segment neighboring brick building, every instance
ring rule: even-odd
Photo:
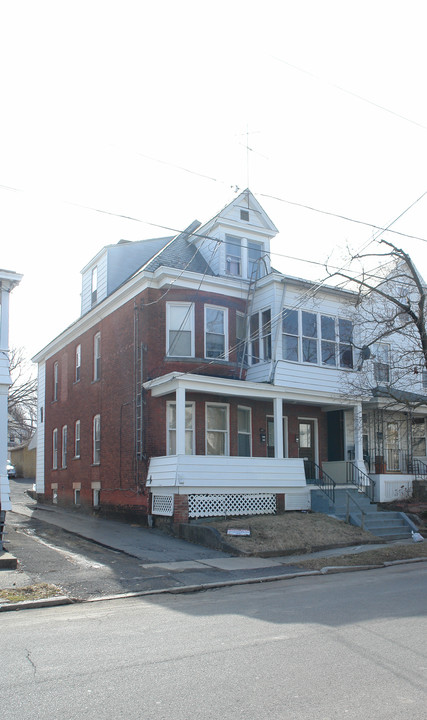
[[[353,326],[350,317],[354,296],[349,292],[323,286],[319,292],[312,283],[276,273],[270,266],[270,240],[278,231],[251,193],[246,190],[202,228],[197,221],[179,236],[131,243],[123,242],[105,248],[82,270],[82,313],[80,318],[34,358],[39,364],[37,491],[46,501],[131,514],[172,516],[176,520],[211,515],[260,513],[310,508],[312,481],[319,480],[322,464],[338,471],[349,460],[365,470],[363,459],[362,400],[344,396],[340,381],[353,371]]]

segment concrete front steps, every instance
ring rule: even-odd
[[[311,498],[311,509],[315,512],[321,512],[335,516],[343,520],[346,520],[347,502],[347,492],[355,501],[349,501],[349,520],[350,524],[361,527],[362,523],[362,513],[359,507],[364,511],[364,529],[385,540],[394,540],[410,538],[413,530],[417,531],[416,527],[405,513],[392,511],[379,511],[376,504],[370,502],[369,498],[352,485],[344,488],[335,488],[335,500],[334,504],[321,489],[312,489]]]

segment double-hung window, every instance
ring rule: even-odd
[[[101,334],[97,333],[94,337],[93,348],[93,380],[96,381],[100,379],[101,375]]]
[[[75,382],[79,382],[80,381],[81,371],[81,346],[79,343],[76,347],[75,356]]]
[[[206,404],[206,455],[229,456],[229,405],[213,404]]]
[[[67,426],[63,426],[62,429],[62,461],[61,465],[63,469],[67,467],[67,451],[68,431]]]
[[[53,431],[52,436],[52,468],[57,470],[58,466],[58,431],[56,427]]]
[[[271,360],[271,310],[268,309],[263,311],[252,314],[250,318],[250,324],[249,328],[250,334],[249,343],[251,364],[255,364],[259,362],[266,362]]]
[[[228,314],[226,309],[213,306],[205,306],[205,358],[215,358],[223,360],[228,360]]]
[[[373,346],[374,364],[374,373],[375,381],[379,383],[390,383],[390,347],[388,343],[379,342]]]
[[[176,402],[169,402],[167,405],[167,455],[176,455]],[[194,442],[194,404],[190,402],[185,404],[185,455],[191,455],[195,453]]]
[[[80,458],[80,434],[81,430],[80,425],[80,420],[75,421],[75,458]]]
[[[425,422],[425,418],[413,418],[412,423],[412,448],[414,456],[422,457],[426,457],[426,441]]]
[[[226,259],[226,274],[234,276],[241,276],[242,272],[242,250],[241,239],[238,237],[226,235],[225,241]]]
[[[247,247],[248,266],[247,271],[248,278],[252,280],[262,277],[265,273],[264,263],[261,260],[263,247],[258,243],[248,242]]]
[[[166,351],[168,356],[177,357],[194,357],[195,353],[194,336],[194,303],[167,303],[167,308],[166,312],[167,318],[167,346]]]
[[[238,407],[237,413],[238,429],[238,456],[251,457],[251,409],[246,407]]]
[[[53,400],[56,401],[58,400],[59,386],[59,367],[58,362],[55,362],[53,368]]]
[[[100,453],[101,431],[100,416],[98,413],[93,419],[93,464],[96,465],[100,464]]]

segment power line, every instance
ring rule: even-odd
[[[427,126],[392,110],[380,104],[370,100],[362,96],[339,85],[326,80],[315,74],[274,55],[270,55],[271,58],[297,71],[313,78],[325,84],[368,104],[414,125],[422,129],[427,130]]]

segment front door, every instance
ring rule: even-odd
[[[306,478],[315,477],[315,468],[314,463],[316,458],[315,453],[315,422],[312,420],[299,420],[298,423],[299,458],[305,459]]]

